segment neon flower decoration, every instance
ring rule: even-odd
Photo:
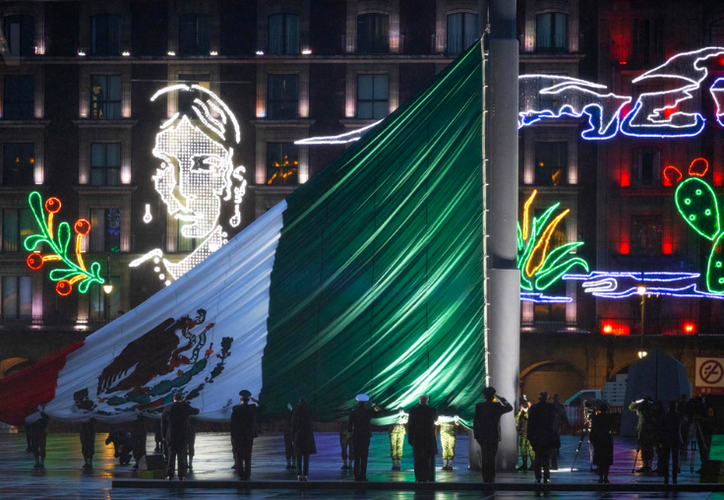
[[[576,266],[581,266],[588,272],[589,268],[587,262],[580,257],[571,255],[571,251],[583,245],[583,241],[568,243],[551,248],[551,240],[559,223],[568,215],[571,209],[566,209],[549,221],[561,204],[556,203],[547,209],[540,218],[534,217],[530,220],[530,208],[537,194],[535,189],[524,205],[522,226],[518,223],[517,241],[518,249],[517,266],[521,273],[521,300],[546,303],[559,302],[569,302],[573,299],[566,297],[555,297],[543,295],[542,292],[559,280],[572,268]]]
[[[71,232],[70,225],[66,222],[62,222],[58,225],[57,232],[54,232],[54,217],[60,210],[62,205],[59,199],[54,197],[48,198],[43,205],[41,193],[31,192],[28,199],[30,207],[41,233],[27,236],[23,243],[26,250],[32,252],[26,259],[27,266],[34,270],[38,270],[48,261],[57,261],[62,263],[64,267],[54,269],[49,272],[50,279],[56,282],[56,292],[63,297],[71,293],[74,285],[78,283],[78,291],[85,294],[93,282],[103,285],[104,280],[101,276],[101,265],[97,262],[93,262],[88,269],[81,253],[81,245],[83,237],[88,235],[91,229],[90,223],[85,219],[78,219],[72,228],[75,233],[75,262],[68,256],[68,249],[71,238]],[[42,244],[46,244],[50,251],[44,255],[35,249]],[[47,212],[47,220],[44,212]]]

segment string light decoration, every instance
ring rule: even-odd
[[[539,217],[530,217],[531,207],[537,194],[535,189],[524,205],[523,218],[523,225],[518,221],[517,232],[517,245],[518,251],[517,266],[521,273],[521,300],[546,303],[563,303],[573,301],[568,297],[558,297],[546,296],[541,293],[557,282],[570,270],[576,266],[581,266],[588,272],[589,268],[587,262],[580,257],[570,254],[574,250],[583,245],[583,242],[574,242],[561,245],[552,248],[551,240],[557,227],[570,211],[566,209],[549,221],[553,215],[560,206],[559,202],[551,206]]]
[[[23,242],[24,248],[31,253],[27,256],[26,263],[30,269],[37,270],[41,269],[46,262],[61,262],[64,267],[52,269],[49,274],[50,279],[56,283],[56,292],[62,296],[68,296],[76,283],[79,293],[86,293],[92,283],[104,284],[104,280],[101,276],[101,266],[97,261],[87,267],[82,255],[82,239],[90,233],[91,225],[87,219],[78,219],[72,228],[75,233],[75,263],[71,258],[68,252],[71,239],[71,232],[70,225],[66,222],[62,222],[58,225],[57,233],[54,228],[54,217],[61,210],[62,205],[59,199],[55,197],[48,198],[44,204],[40,192],[30,192],[28,199],[29,205],[39,229],[40,233],[27,236]],[[49,252],[44,254],[37,250],[38,246],[43,244],[47,245]]]
[[[697,285],[702,274],[698,273],[672,272],[628,272],[624,271],[616,272],[594,271],[588,274],[567,274],[561,279],[568,280],[584,281],[582,285],[584,292],[600,298],[615,299],[624,299],[637,295],[639,286],[645,285],[647,295],[668,296],[682,298],[699,298],[724,299],[724,294],[713,293],[700,290]]]
[[[241,223],[241,204],[246,191],[245,168],[233,164],[234,149],[223,144],[227,142],[240,143],[241,133],[238,121],[227,105],[214,93],[199,85],[175,84],[157,91],[151,98],[151,102],[171,92],[190,92],[194,94],[189,113],[176,113],[161,125],[152,154],[162,162],[152,177],[156,190],[167,207],[168,214],[180,223],[180,237],[201,240],[193,252],[179,260],[164,256],[162,249],[154,249],[130,263],[131,268],[152,260],[154,264],[163,264],[164,269],[155,265],[157,277],[167,285],[187,272],[228,241],[228,233],[225,227],[237,228]],[[220,221],[223,204],[231,205],[233,215],[226,221]],[[147,206],[144,222],[149,223],[152,219]]]

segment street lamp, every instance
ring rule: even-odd
[[[645,286],[637,286],[637,292],[641,297],[641,305],[640,336],[640,349],[637,356],[641,359],[647,355],[647,352],[643,350],[644,342],[644,328],[645,306],[645,299],[647,290]]]

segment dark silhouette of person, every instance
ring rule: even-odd
[[[257,414],[257,406],[250,404],[251,396],[251,392],[247,390],[243,390],[239,393],[241,400],[241,404],[233,407],[231,421],[231,436],[234,444],[236,469],[239,480],[250,480],[251,467],[253,444],[255,438],[258,437]]]
[[[308,478],[309,468],[309,456],[317,453],[312,424],[312,418],[305,398],[300,398],[297,408],[292,421],[292,434],[294,453],[297,464],[297,472],[299,481],[306,482]]]
[[[94,456],[94,452],[96,433],[96,419],[91,418],[81,425],[80,434],[81,448],[84,461],[83,468],[88,469],[92,468],[92,461]]]
[[[105,442],[106,445],[113,444],[115,449],[114,456],[119,459],[119,463],[122,465],[127,465],[131,459],[131,454],[133,449],[131,435],[124,429],[114,429],[109,434]]]
[[[26,431],[30,437],[30,447],[34,455],[35,461],[34,468],[44,469],[44,462],[46,455],[47,429],[49,418],[42,412],[40,418],[29,424],[26,424]]]
[[[416,482],[431,482],[435,481],[435,456],[438,452],[436,436],[435,435],[435,422],[438,418],[436,409],[429,406],[429,396],[423,395],[418,398],[419,405],[412,409],[409,414],[407,437],[409,443],[413,449],[414,470]]]
[[[673,484],[677,484],[677,477],[679,466],[679,455],[683,440],[681,433],[681,429],[683,417],[681,413],[677,410],[677,405],[675,401],[671,401],[668,406],[668,411],[663,413],[659,420],[658,434],[659,450],[658,454],[659,460],[659,471],[663,470],[664,480],[665,484],[669,484],[670,470],[669,466],[671,457],[671,477]]]
[[[496,390],[492,387],[488,387],[483,390],[485,401],[476,405],[473,429],[475,439],[481,447],[481,470],[483,482],[490,483],[495,482],[495,473],[496,457],[501,436],[500,419],[502,415],[513,411],[512,405],[504,398],[500,396],[496,397]]]
[[[163,410],[163,432],[165,441],[168,448],[168,455],[166,477],[169,481],[173,479],[176,467],[177,457],[178,459],[178,476],[181,481],[185,480],[187,470],[186,463],[186,452],[189,421],[191,416],[199,414],[199,409],[191,407],[189,403],[183,401],[183,395],[179,392],[175,392],[173,398],[174,402]]]
[[[591,418],[591,427],[589,437],[590,442],[593,446],[593,464],[597,466],[599,477],[599,483],[609,483],[608,475],[614,458],[614,443],[612,435],[612,430],[614,423],[613,415],[609,411],[609,405],[605,402],[600,405],[600,411],[594,414]]]
[[[371,425],[371,420],[374,413],[379,410],[375,404],[371,402],[372,409],[367,409],[366,405],[370,398],[365,394],[359,394],[356,398],[357,402],[357,406],[349,415],[347,430],[352,433],[352,445],[354,453],[354,469],[355,481],[367,481],[366,475],[370,441],[372,436]]]
[[[557,428],[557,410],[555,405],[548,402],[548,393],[544,391],[539,394],[539,402],[531,407],[529,411],[528,431],[528,438],[534,451],[535,456],[534,461],[534,470],[537,484],[541,482],[542,477],[545,483],[550,483],[550,465],[551,455],[555,450],[560,448],[560,440]]]
[[[146,455],[147,437],[147,433],[145,427],[145,418],[140,414],[138,418],[132,425],[131,428],[132,451],[135,462],[133,469],[138,469],[141,458]]]

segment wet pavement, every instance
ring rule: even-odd
[[[722,493],[678,492],[489,492],[460,491],[434,492],[354,491],[333,490],[297,491],[280,489],[247,491],[198,489],[178,490],[129,488],[111,488],[111,480],[138,478],[130,465],[122,467],[114,457],[112,446],[104,446],[106,434],[98,434],[96,441],[95,467],[91,472],[84,471],[78,434],[63,434],[48,435],[47,457],[44,470],[33,470],[34,459],[25,449],[25,436],[21,434],[0,434],[0,499],[80,499],[85,500],[108,499],[228,499],[242,497],[256,499],[306,498],[332,500],[342,498],[353,498],[362,500],[391,499],[519,499],[541,496],[563,500],[584,499],[646,499],[650,498],[703,499],[724,499]],[[228,434],[198,433],[193,471],[188,479],[205,480],[235,480]],[[280,434],[263,435],[255,442],[252,480],[269,481],[295,480],[294,472],[285,470],[283,438]],[[310,461],[309,481],[353,481],[352,472],[340,470],[341,462],[337,433],[316,433],[318,452]],[[391,472],[387,434],[375,434],[372,440],[368,473],[370,481],[413,481],[411,449],[405,444],[402,472]],[[552,473],[552,483],[597,484],[597,474],[590,472],[586,443],[577,458],[575,471],[570,472],[579,438],[564,436],[558,470]],[[636,445],[632,439],[616,438],[616,457],[610,478],[612,483],[661,484],[664,480],[657,476],[644,476],[631,474]],[[479,473],[467,470],[467,435],[460,435],[456,445],[456,458],[453,471],[441,471],[442,461],[438,455],[437,482],[480,483]],[[498,473],[498,482],[525,484],[534,482],[533,473]],[[699,484],[699,476],[691,472],[691,453],[681,467],[680,484]],[[153,435],[149,434],[149,452],[153,447]]]

